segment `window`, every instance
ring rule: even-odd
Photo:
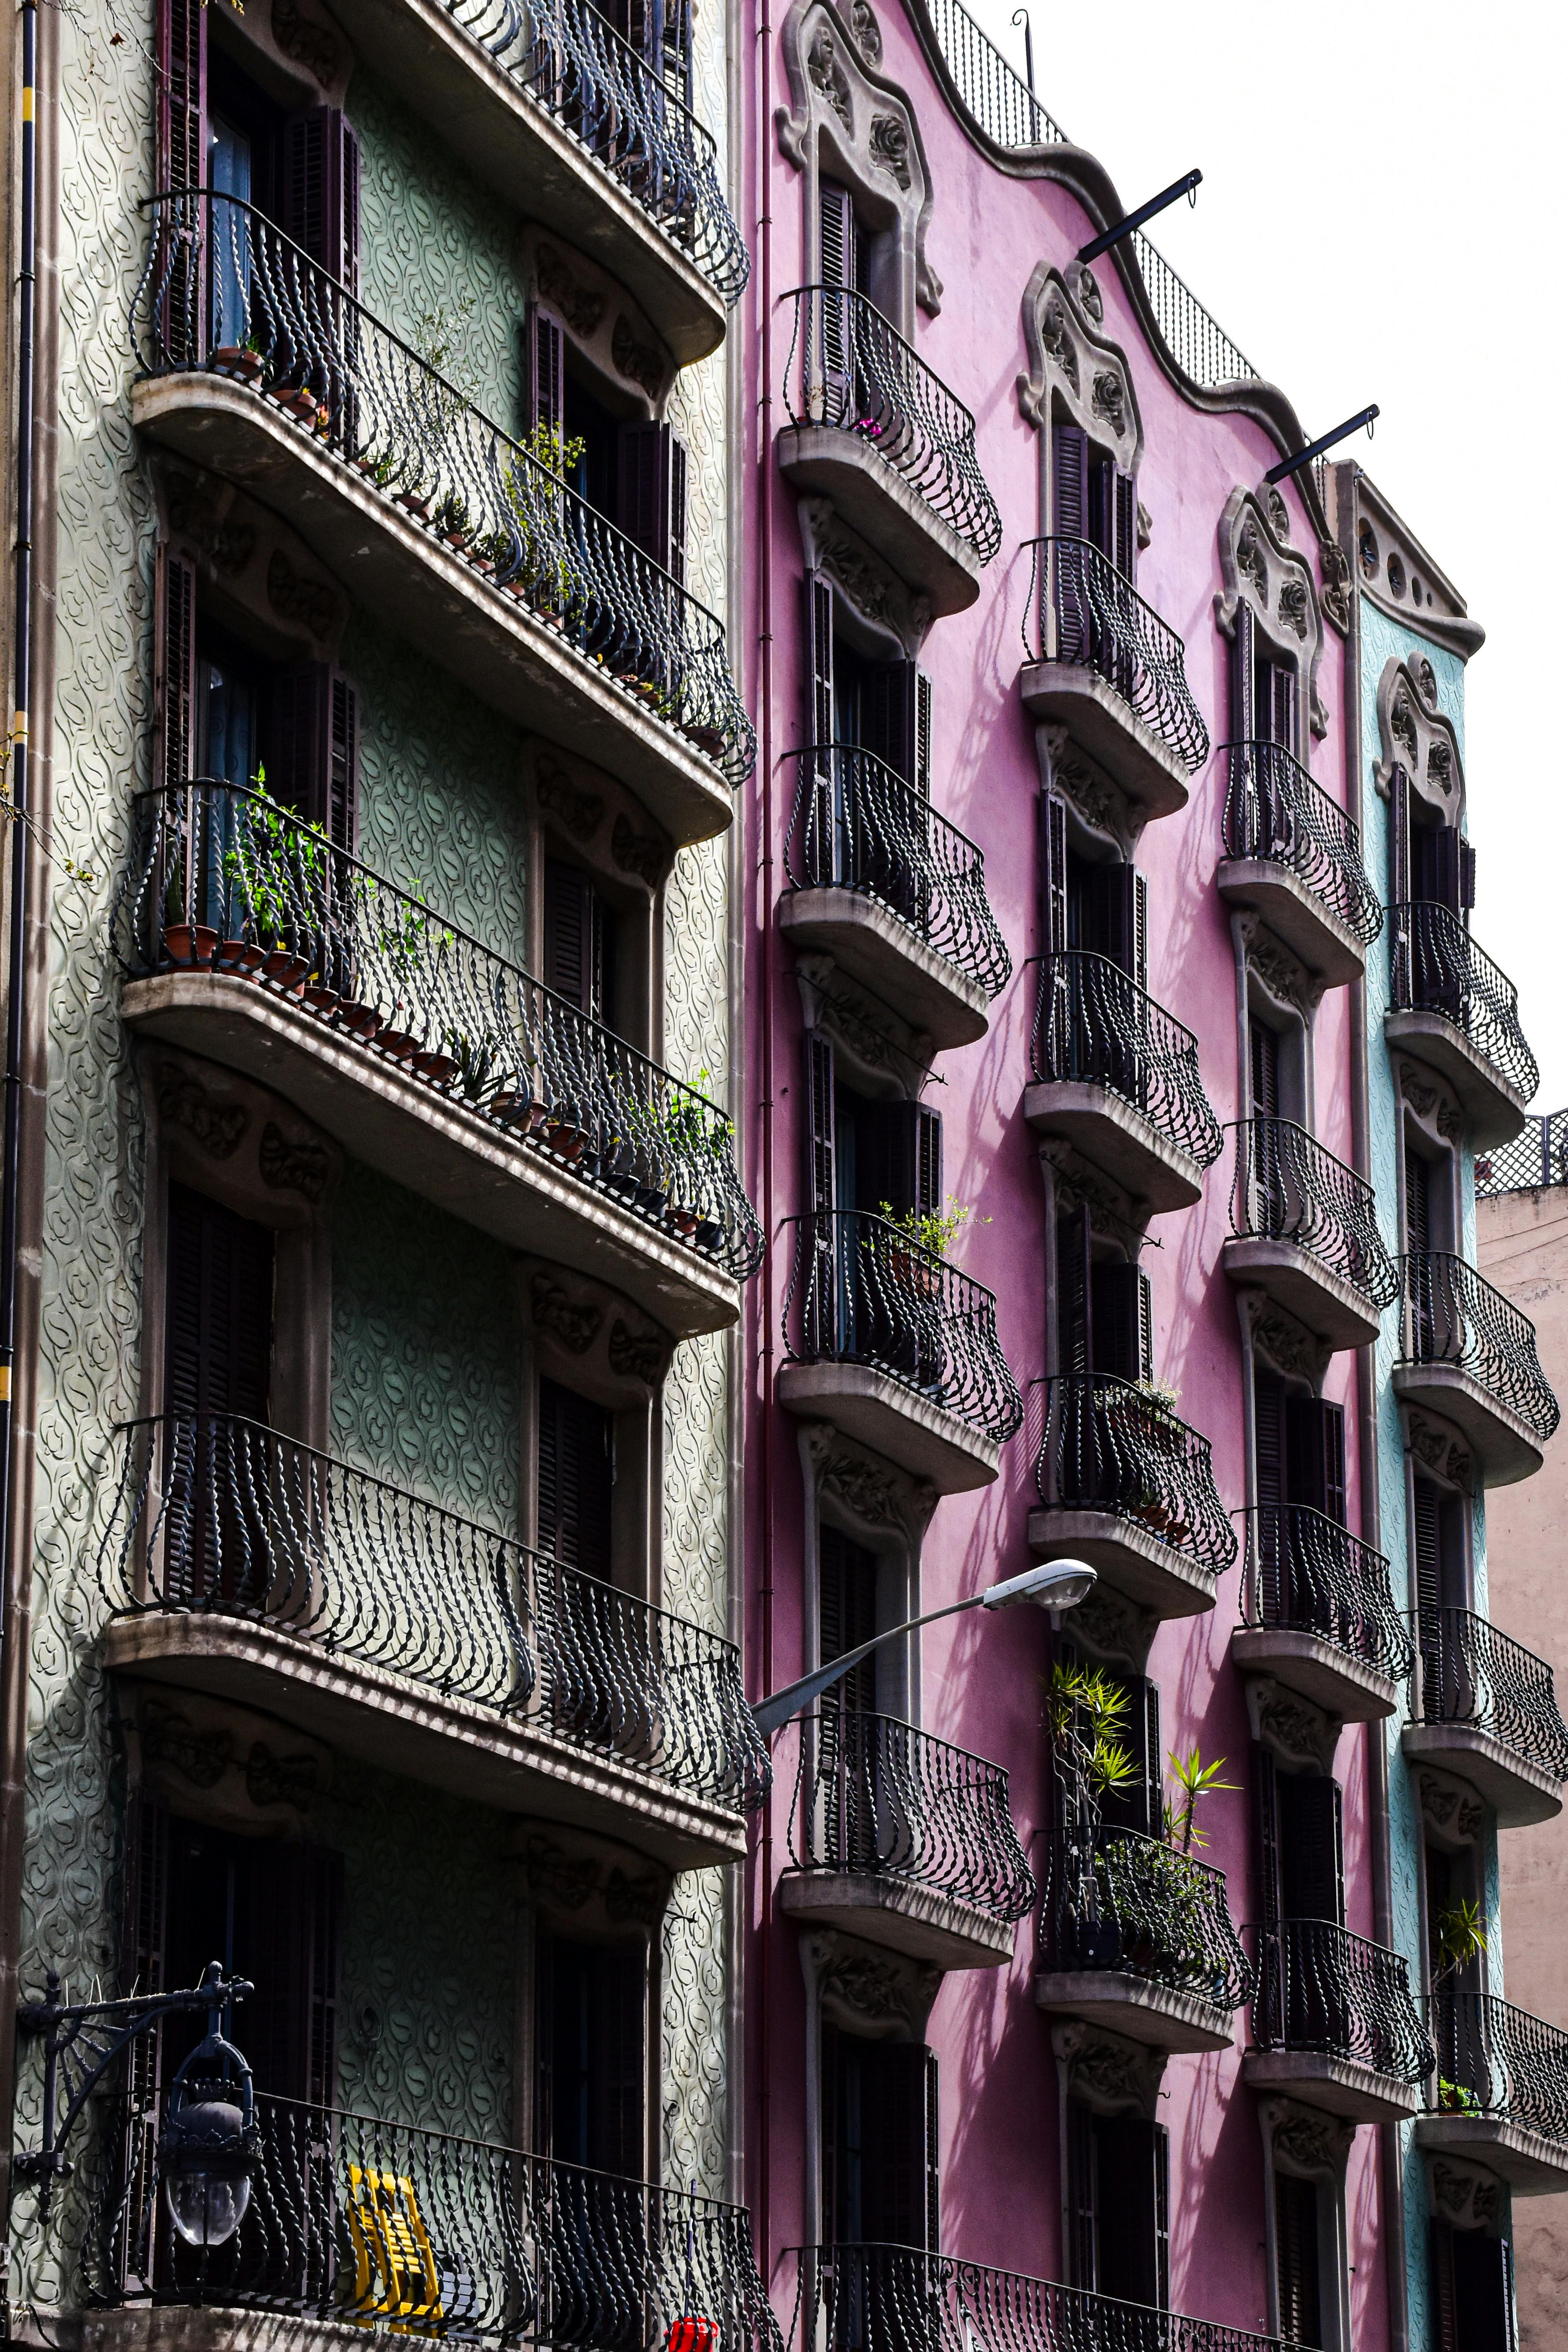
[[[557,2160],[622,2178],[643,2179],[646,2168],[647,1947],[640,1938],[599,1941],[569,1938],[542,1921],[537,1931],[535,1972],[536,2146]]]
[[[617,924],[616,915],[584,872],[560,858],[547,857],[544,864],[542,978],[546,985],[584,1014],[612,1028],[616,1026]]]
[[[171,1184],[168,1202],[164,1411],[180,1415],[235,1414],[263,1423],[268,1416],[273,1320],[274,1238],[271,1231],[181,1185]]]
[[[1075,2283],[1080,2287],[1159,2311],[1169,2307],[1169,2163],[1167,2133],[1160,2124],[1137,2116],[1100,2116],[1075,2100],[1069,2103],[1069,2181],[1074,2226]]]
[[[1458,2231],[1440,2222],[1433,2225],[1432,2239],[1437,2352],[1514,2352],[1512,2264],[1510,2243],[1478,2231]]]
[[[819,1657],[824,1665],[872,1638],[877,1630],[878,1557],[831,1525],[824,1524],[819,1532]],[[874,1652],[849,1671],[824,1695],[823,1706],[859,1713],[878,1712],[878,1653]]]
[[[1139,1266],[1117,1255],[1096,1255],[1087,1204],[1057,1220],[1057,1280],[1058,1363],[1063,1373],[1097,1373],[1134,1382],[1152,1381],[1152,1298],[1148,1278]]]
[[[536,302],[529,306],[524,332],[525,423],[541,460],[553,467],[563,461],[566,445],[582,445],[565,478],[574,491],[661,569],[685,583],[688,464],[686,448],[668,425],[611,409],[574,353],[566,329],[547,309]]]
[[[1347,1523],[1344,1412],[1342,1405],[1328,1400],[1289,1391],[1282,1378],[1260,1365],[1254,1372],[1254,1416],[1257,1496],[1260,1507],[1285,1506],[1314,1509],[1343,1528]]]
[[[1053,536],[1059,540],[1087,541],[1129,582],[1135,580],[1137,548],[1137,501],[1134,477],[1118,469],[1113,457],[1096,447],[1081,425],[1058,421],[1053,423],[1051,438]]]
[[[939,2244],[937,2061],[922,2044],[862,2039],[825,2021],[822,2030],[822,2082],[824,2229],[831,2243],[933,2249]]]
[[[1304,2347],[1324,2347],[1320,2186],[1315,2181],[1275,2173],[1276,2262],[1279,2304],[1279,2333],[1286,2339]]]
[[[614,1418],[606,1409],[542,1376],[539,1384],[537,1455],[537,1550],[608,1583],[612,1566],[611,1527],[615,1466]]]

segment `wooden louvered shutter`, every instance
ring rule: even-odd
[[[1115,521],[1114,560],[1117,571],[1131,583],[1135,583],[1137,561],[1137,504],[1135,482],[1132,477],[1118,472],[1114,479]]]
[[[1322,2344],[1320,2280],[1318,2188],[1314,2182],[1277,2172],[1275,2181],[1277,2277],[1279,2334],[1285,2339],[1306,2347]]]
[[[207,179],[205,0],[157,0],[155,14],[156,148],[154,194],[202,187]]]
[[[831,1041],[820,1033],[812,1033],[806,1039],[809,1111],[807,1139],[809,1159],[807,1180],[812,1209],[824,1213],[837,1208],[834,1055]]]
[[[1052,425],[1052,536],[1061,540],[1083,540],[1089,536],[1089,475],[1088,438],[1080,426],[1058,422]]]
[[[818,357],[825,389],[827,422],[843,422],[851,399],[855,332],[851,304],[846,298],[855,284],[857,252],[854,215],[849,190],[826,179],[819,182],[819,215],[820,350]]]
[[[273,1303],[273,1234],[182,1185],[171,1184],[168,1197],[164,1411],[172,1414],[233,1414],[264,1423],[268,1412]]]
[[[1054,543],[1051,569],[1057,660],[1079,665],[1091,658],[1092,637],[1086,577],[1087,560],[1080,543],[1089,536],[1089,471],[1087,436],[1079,426],[1058,423],[1052,425],[1051,465],[1051,536]]]
[[[1415,1566],[1417,1606],[1423,1611],[1436,1610],[1443,1599],[1441,1526],[1443,1495],[1434,1483],[1418,1475],[1413,1481],[1413,1534]]]
[[[1296,739],[1296,699],[1297,679],[1294,668],[1284,664],[1270,663],[1268,672],[1269,703],[1268,717],[1268,735],[1273,743],[1293,753]]]
[[[1258,1507],[1268,1508],[1286,1501],[1286,1392],[1282,1381],[1273,1373],[1260,1368],[1254,1374],[1254,1416],[1256,1486]]]
[[[1338,1781],[1329,1775],[1297,1774],[1277,1776],[1283,1911],[1287,1918],[1324,1920],[1343,1925],[1342,1796]]]
[[[1117,1736],[1132,1759],[1136,1776],[1121,1788],[1109,1790],[1100,1802],[1104,1825],[1157,1836],[1161,1833],[1163,1799],[1160,1722],[1160,1696],[1157,1684],[1144,1676],[1112,1677],[1122,1685],[1131,1705]]]
[[[648,1966],[647,1947],[638,1938],[601,1945],[593,1953],[590,2000],[590,2144],[584,2160],[595,2168],[624,2179],[640,2179],[646,2172],[645,2125]]]
[[[685,583],[688,461],[686,449],[667,424],[640,422],[621,425],[618,431],[616,523],[625,536],[677,581]]]
[[[1231,668],[1231,725],[1233,740],[1239,744],[1251,744],[1259,738],[1256,700],[1256,617],[1250,605],[1243,597],[1237,604]]]
[[[868,672],[868,691],[862,739],[864,746],[910,785],[930,797],[930,680],[911,662],[879,664]]]
[[[928,675],[917,668],[913,674],[913,751],[909,781],[928,802],[931,787],[931,681]]]
[[[870,1639],[876,1632],[877,1559],[837,1528],[824,1523],[819,1531],[819,1660],[824,1665]],[[841,1706],[861,1713],[877,1711],[877,1653],[873,1653],[848,1672],[824,1695],[826,1704]]]
[[[1148,1377],[1147,1361],[1151,1319],[1147,1278],[1136,1265],[1123,1261],[1099,1261],[1090,1268],[1091,1370],[1135,1383]]]
[[[196,583],[195,568],[186,559],[165,546],[159,549],[156,608],[155,722],[157,732],[156,776],[163,788],[180,785],[193,777],[195,743],[196,683],[195,635]]]
[[[258,1989],[244,2005],[243,2044],[259,2093],[323,2106],[334,2100],[338,2040],[339,1956],[342,1878],[342,1857],[321,1848],[258,1841],[237,1848],[235,1958],[237,1972],[249,1976]]]
[[[1161,2214],[1159,2127],[1151,2120],[1138,2116],[1097,2116],[1094,2126],[1101,2185],[1098,2219],[1098,2290],[1103,2294],[1149,2309],[1160,2307]]]
[[[837,2024],[825,2021],[819,2030],[819,2122],[822,2189],[822,2231],[827,2245],[839,2243],[843,2233],[845,2193],[841,2122],[843,2101],[842,2035]]]
[[[612,1415],[603,1408],[542,1376],[539,1383],[537,1470],[538,1550],[606,1582],[611,1578],[611,1521],[614,1462]]]
[[[1146,881],[1131,864],[1116,863],[1090,868],[1090,923],[1099,951],[1106,955],[1141,990],[1146,989],[1147,972]]]
[[[1044,925],[1046,951],[1053,956],[1064,952],[1068,946],[1068,866],[1065,803],[1053,795],[1045,795],[1042,802],[1042,842],[1044,856]]]
[[[290,116],[284,124],[282,148],[282,208],[284,234],[353,296],[358,292],[360,226],[360,156],[357,140],[340,109],[319,106]]]
[[[934,2098],[931,2079],[933,2062],[931,2053],[919,2042],[865,2042],[857,2051],[861,2074],[861,2224],[866,2242],[924,2248],[928,2243],[935,2164],[931,2125]]]
[[[1262,1021],[1253,1020],[1248,1024],[1252,1102],[1252,1113],[1255,1118],[1274,1118],[1279,1114],[1279,1040],[1278,1032]]]
[[[1394,767],[1390,800],[1390,869],[1392,896],[1395,904],[1405,903],[1415,895],[1411,886],[1411,827],[1409,778],[1404,767],[1396,762]]]
[[[1512,2352],[1514,2339],[1511,2250],[1508,2242],[1480,2231],[1443,2231],[1440,2224],[1434,2236],[1447,2236],[1451,2328],[1439,2338],[1446,2352],[1451,2340],[1456,2352]]]
[[[1091,1303],[1093,1296],[1089,1221],[1087,1203],[1058,1218],[1057,1228],[1057,1293],[1059,1370],[1065,1374],[1086,1374],[1092,1367]]]
[[[534,454],[557,471],[560,467],[564,406],[564,332],[559,321],[538,302],[530,302],[524,321],[526,425],[534,440]]]
[[[1436,2329],[1435,2352],[1470,2352],[1459,2335],[1456,2302],[1454,2249],[1458,2234],[1448,2224],[1435,2221],[1430,2227],[1433,2301]]]
[[[933,2252],[941,2248],[940,2105],[940,2078],[938,2055],[929,2048],[924,2051],[924,2090],[925,2229],[922,2242],[925,2248]]]
[[[1468,840],[1460,835],[1458,841],[1458,903],[1460,911],[1467,914],[1473,910],[1476,903],[1476,853]]]
[[[1343,1407],[1322,1398],[1298,1395],[1288,1398],[1286,1409],[1286,1492],[1289,1502],[1318,1510],[1342,1527],[1346,1524],[1345,1426]]]
[[[1090,454],[1088,471],[1088,539],[1101,553],[1114,563],[1116,528],[1116,472],[1112,461]]]
[[[1279,1777],[1274,1758],[1268,1749],[1258,1745],[1253,1750],[1255,1815],[1258,1824],[1259,1880],[1262,1900],[1262,1923],[1266,1928],[1277,1927],[1281,1915]]]
[[[825,575],[811,572],[805,578],[807,635],[810,663],[811,704],[810,710],[811,741],[822,752],[834,743],[837,733],[832,589]]]
[[[940,1113],[921,1103],[906,1100],[867,1105],[857,1120],[857,1206],[866,1213],[880,1214],[886,1202],[896,1219],[908,1213],[932,1214],[940,1209],[942,1198],[942,1124]]]
[[[1098,2289],[1098,2189],[1094,2114],[1077,2099],[1068,2102],[1069,2194],[1072,2228],[1071,2274],[1073,2284],[1085,2293]]]
[[[324,832],[335,847],[353,853],[357,836],[359,725],[356,691],[344,675],[331,665],[314,664],[277,674],[269,683],[266,751],[266,787],[273,798],[295,809],[304,821]]]
[[[1421,827],[1415,835],[1413,845],[1413,868],[1415,896],[1422,900],[1443,906],[1457,914],[1462,910],[1461,838],[1457,826],[1446,825]]]
[[[1431,1209],[1432,1178],[1431,1164],[1407,1145],[1405,1168],[1405,1250],[1411,1255],[1426,1255],[1431,1250]]]
[[[545,985],[594,1020],[605,1020],[610,984],[611,917],[586,875],[565,861],[546,857],[543,875],[542,976]]]

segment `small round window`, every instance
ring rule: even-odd
[[[1380,565],[1380,551],[1375,536],[1370,527],[1363,524],[1359,536],[1359,555],[1363,573],[1369,580],[1376,577]]]
[[[1387,574],[1390,590],[1395,597],[1403,597],[1405,591],[1405,575],[1403,564],[1396,554],[1390,554],[1387,565]]]

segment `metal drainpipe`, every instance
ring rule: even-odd
[[[8,2221],[15,2091],[15,2013],[19,1961],[24,1773],[30,1622],[28,1559],[15,1539],[12,1517],[12,1381],[15,1336],[28,847],[28,707],[32,658],[31,628],[36,277],[37,273],[36,153],[37,0],[22,0],[21,23],[23,83],[20,133],[15,601],[15,677],[10,848],[12,860],[5,1041],[3,1162],[0,1166],[0,2150],[4,2156],[4,2187],[0,2198]],[[0,2282],[5,2334],[9,2335],[8,2276]]]

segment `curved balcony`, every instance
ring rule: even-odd
[[[794,324],[783,397],[790,421],[778,436],[780,468],[795,487],[831,498],[837,511],[910,586],[926,594],[936,615],[956,613],[976,602],[980,573],[1000,549],[1002,530],[997,506],[979,467],[973,417],[867,296],[840,287],[816,285],[794,290]]]
[[[778,1377],[778,1400],[794,1412],[827,1421],[945,1495],[990,1484],[997,1475],[1001,1448],[1022,1422],[1022,1399],[997,1340],[994,1296],[879,1215],[844,1209],[784,1221],[795,1232],[794,1258],[783,1319],[786,1361]]]
[[[1392,908],[1392,1004],[1384,1018],[1385,1037],[1407,1054],[1435,1068],[1450,1084],[1465,1112],[1470,1143],[1478,1151],[1507,1143],[1522,1131],[1529,1102],[1539,1086],[1539,1067],[1520,1025],[1517,988],[1472,941],[1466,921],[1444,905],[1414,901]]]
[[[1242,1622],[1231,1637],[1231,1658],[1244,1670],[1268,1675],[1342,1721],[1375,1720],[1395,1713],[1399,1687],[1413,1669],[1415,1653],[1405,1618],[1394,1607],[1387,1559],[1315,1508],[1275,1504],[1250,1511],[1242,1598]]]
[[[1228,770],[1222,824],[1225,854],[1215,881],[1226,903],[1256,910],[1309,969],[1329,985],[1342,985],[1363,975],[1366,950],[1381,932],[1384,917],[1364,871],[1360,828],[1283,746],[1256,740],[1220,747]]]
[[[1158,1393],[1108,1374],[1058,1374],[1046,1382],[1045,1427],[1036,1471],[1041,1507],[1030,1512],[1027,1541],[1037,1557],[1082,1557],[1124,1596],[1166,1618],[1199,1613],[1214,1607],[1217,1577],[1237,1557],[1237,1539],[1215,1486],[1208,1441],[1176,1417]]]
[[[1052,1858],[1052,1881],[1046,1906],[1046,1962],[1036,1980],[1036,2000],[1045,2010],[1087,2019],[1135,2040],[1172,2051],[1196,2052],[1229,2047],[1234,2039],[1230,2015],[1250,1997],[1251,1971],[1228,1909],[1223,1874],[1163,1841],[1131,1831],[1103,1829],[1058,1841]]]
[[[1568,1734],[1556,1700],[1551,1666],[1468,1609],[1423,1606],[1415,1613],[1416,1651],[1409,1714],[1401,1739],[1406,1756],[1437,1762],[1467,1780],[1495,1808],[1500,1826],[1520,1826],[1552,1818],[1562,1811],[1562,1788],[1568,1776]]]
[[[761,1801],[771,1778],[767,1754],[744,1697],[733,1644],[431,1502],[247,1420],[208,1414],[160,1416],[121,1428],[117,1490],[99,1555],[99,1581],[114,1617],[104,1637],[109,1666],[248,1703],[376,1766],[429,1782],[473,1802],[590,1824],[683,1868],[732,1859],[744,1850],[743,1812]]]
[[[835,744],[795,751],[799,777],[784,855],[789,888],[779,908],[779,929],[794,946],[830,953],[840,967],[899,1009],[939,1050],[975,1042],[988,1028],[987,1007],[1011,976],[1011,960],[987,898],[982,853],[883,761],[856,746]]]
[[[832,2352],[1287,2352],[1280,2339],[1240,2328],[905,2246],[841,2244],[796,2250],[800,2267],[798,2343]]]
[[[1223,1135],[1203,1087],[1195,1039],[1108,957],[1071,949],[1033,960],[1038,983],[1024,1115],[1037,1132],[1063,1138],[1156,1213],[1193,1205],[1202,1197],[1204,1172],[1223,1150]]]
[[[1515,1483],[1541,1469],[1543,1446],[1557,1429],[1561,1411],[1539,1360],[1533,1325],[1465,1259],[1447,1253],[1427,1253],[1401,1259],[1401,1351],[1393,1371],[1394,1391],[1408,1402],[1428,1405],[1459,1429],[1471,1448],[1485,1486]]]
[[[1036,1886],[1012,1821],[1005,1770],[893,1717],[837,1706],[801,1726],[800,1758],[790,1830],[791,1871],[781,1881],[781,1906],[791,1915],[847,1930],[946,1969],[1005,1966],[1013,1957],[1015,1926],[1035,1901]]]
[[[1427,2006],[1436,2052],[1435,2095],[1415,2126],[1415,2140],[1427,2147],[1473,2158],[1506,2180],[1517,2196],[1568,2191],[1568,2033],[1488,1993],[1434,1992]]]
[[[588,0],[344,0],[332,13],[368,62],[437,133],[446,146],[511,210],[569,240],[628,289],[679,363],[698,360],[723,341],[726,306],[739,299],[751,263],[725,196],[714,141],[691,110],[689,92],[647,62]]]
[[[1064,721],[1078,742],[1150,818],[1173,814],[1187,803],[1190,779],[1210,756],[1210,736],[1185,677],[1184,640],[1142,598],[1107,556],[1086,540],[1057,537],[1031,541],[1031,583],[1024,625],[1025,661],[1020,682],[1024,704],[1036,717]]]
[[[132,303],[131,329],[142,378],[132,388],[132,422],[153,438],[259,494],[385,625],[415,642],[504,718],[575,751],[622,779],[679,844],[711,836],[731,822],[731,791],[754,764],[755,739],[730,671],[721,625],[681,584],[563,483],[546,436],[521,446],[247,205],[195,189],[163,195],[153,203],[148,261]]]
[[[1399,1276],[1380,1234],[1373,1186],[1292,1120],[1269,1116],[1236,1125],[1236,1170],[1230,1202],[1231,1236],[1224,1244],[1224,1267],[1234,1281],[1263,1293],[1336,1349],[1363,1347],[1377,1339],[1383,1311],[1399,1294]]]
[[[1405,1958],[1330,1921],[1291,1918],[1256,1932],[1258,1961],[1253,2003],[1254,2044],[1244,2059],[1244,2079],[1256,2087],[1289,2095],[1360,2123],[1401,2120],[1415,2115],[1423,2102],[1418,2088],[1435,2063],[1433,2049],[1410,1988]]]
[[[1521,1133],[1511,1142],[1476,1159],[1475,1187],[1478,1199],[1519,1192],[1547,1190],[1568,1183],[1568,1112],[1561,1110],[1530,1118]]]
[[[692,2340],[693,2313],[721,2312],[736,2352],[784,2352],[757,2268],[747,2210],[709,2199],[398,2122],[259,2095],[254,2099],[255,2148],[248,2202],[234,2235],[221,2245],[191,2245],[160,2216],[160,2158],[171,2099],[167,2090],[144,2107],[123,2103],[93,2186],[84,2251],[90,2301],[254,2311],[350,2328],[498,2347],[548,2343],[564,2352],[644,2352]],[[131,2345],[132,2330],[100,2317],[100,2341]],[[244,2046],[247,2017],[242,2010],[232,2031]],[[256,2327],[228,2341],[256,2341]]]
[[[395,887],[263,795],[226,784],[198,783],[137,797],[129,865],[112,918],[112,944],[125,981],[120,1006],[128,1026],[197,1051],[283,1090],[353,1154],[509,1244],[601,1276],[679,1337],[726,1327],[739,1317],[739,1282],[761,1263],[762,1236],[735,1171],[732,1128],[724,1113],[417,898]]]

